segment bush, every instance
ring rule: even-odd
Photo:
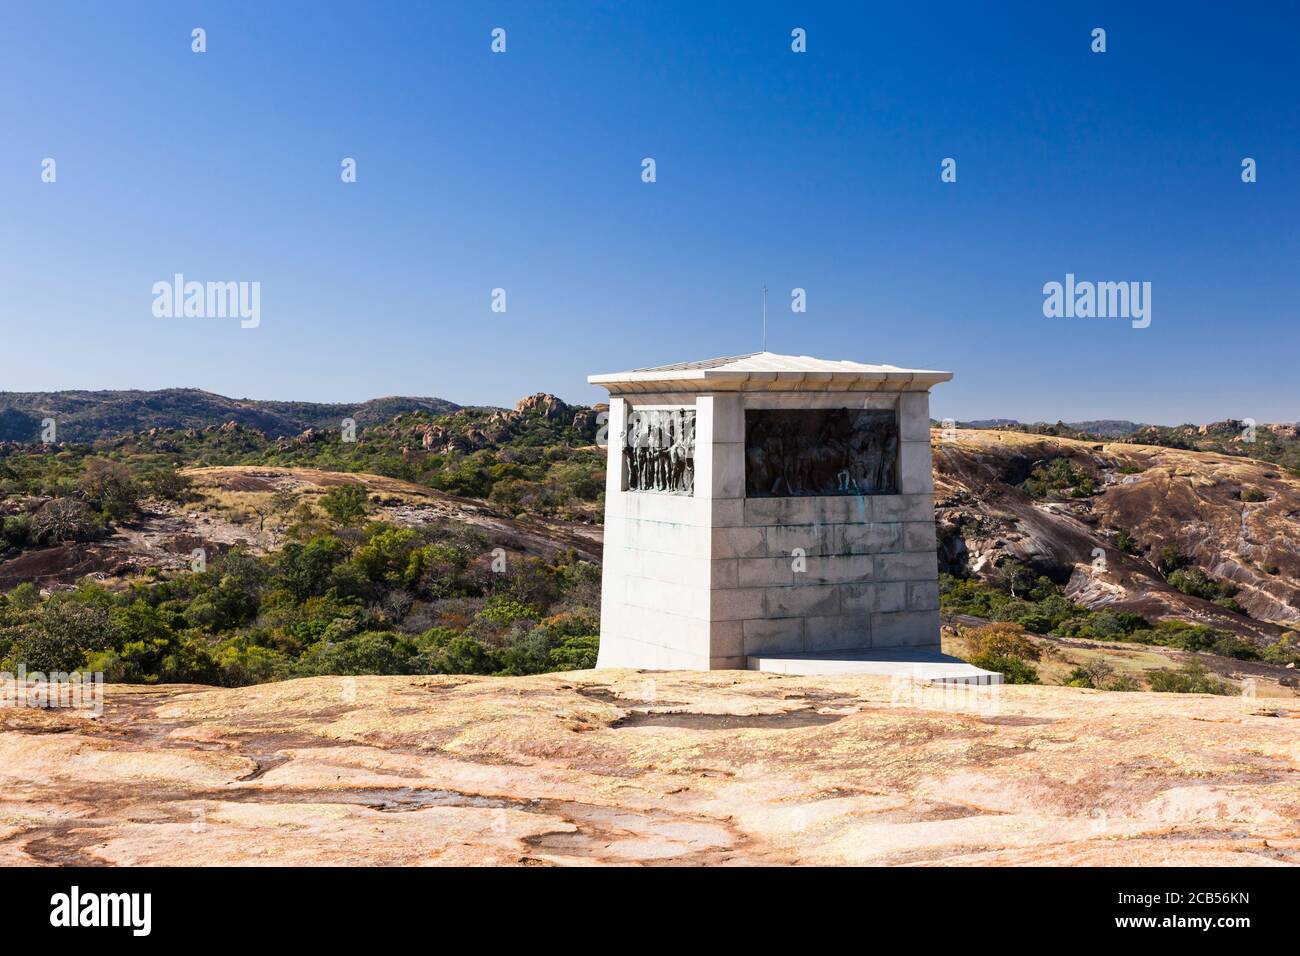
[[[1300,636],[1294,632],[1288,631],[1281,636],[1278,641],[1265,648],[1261,654],[1261,658],[1267,662],[1281,665],[1294,664],[1296,668],[1300,668]]]
[[[1166,545],[1161,550],[1156,565],[1158,571],[1166,576],[1191,564],[1191,559],[1182,554],[1173,545]]]
[[[1149,622],[1139,615],[1127,612],[1119,612],[1105,610],[1086,613],[1079,617],[1064,621],[1053,630],[1055,636],[1087,639],[1121,641],[1129,640],[1136,631],[1150,628]]]
[[[86,462],[85,471],[80,482],[80,489],[87,502],[97,509],[109,520],[118,521],[131,516],[137,511],[141,490],[125,464],[102,459],[91,459]]]
[[[1078,498],[1091,496],[1095,491],[1094,480],[1075,465],[1069,458],[1058,457],[1035,467],[1021,486],[1029,496],[1037,500],[1047,499],[1055,494]]]
[[[1224,695],[1228,694],[1228,688],[1226,684],[1209,674],[1203,664],[1194,661],[1186,664],[1177,671],[1161,670],[1152,672],[1147,675],[1147,683],[1152,691],[1174,693],[1190,693]]]
[[[305,675],[393,675],[406,673],[415,649],[399,635],[386,632],[367,632],[339,642],[323,641],[310,647],[297,667],[299,673]]]
[[[1095,659],[1073,669],[1063,682],[1065,686],[1100,689],[1105,689],[1114,672],[1114,668],[1103,659]]]
[[[1037,671],[1029,662],[1039,660],[1042,654],[1029,638],[1025,637],[1018,626],[1007,623],[995,623],[966,631],[962,634],[971,642],[972,654],[968,661],[976,667],[1001,673],[1005,682],[1016,684],[1032,684],[1040,682]]]
[[[971,642],[973,654],[981,656],[1011,657],[1026,661],[1038,661],[1041,657],[1041,653],[1037,646],[1023,634],[1020,627],[1007,623],[996,623],[964,631],[963,636]]]
[[[102,520],[86,504],[71,498],[55,498],[41,505],[30,519],[30,536],[35,543],[61,544],[65,542],[91,540],[102,534],[104,527]]]
[[[447,628],[438,628],[427,632],[417,640],[422,652],[411,662],[412,672],[438,674],[492,674],[498,669],[498,663],[492,651],[474,637],[459,634]]]
[[[987,670],[1001,673],[1005,682],[1011,684],[1038,684],[1040,680],[1036,669],[1022,659],[1005,655],[983,654],[971,658],[969,662],[974,666]]]
[[[1114,542],[1116,548],[1122,552],[1132,555],[1136,555],[1140,553],[1140,549],[1130,533],[1126,529],[1120,528],[1116,530]]]
[[[593,669],[596,665],[599,641],[599,634],[566,637],[555,647],[550,650],[548,663],[550,669],[564,671]]]
[[[1135,630],[1128,639],[1138,643],[1166,646],[1189,651],[1206,651],[1244,659],[1250,659],[1259,653],[1252,644],[1234,636],[1230,632],[1218,630],[1206,626],[1180,621],[1159,621],[1152,628]]]
[[[1234,585],[1218,583],[1198,568],[1189,567],[1176,569],[1168,575],[1167,582],[1178,591],[1185,594],[1216,602],[1232,598],[1238,590]],[[1231,603],[1239,607],[1235,601]]]
[[[31,516],[25,512],[19,514],[6,516],[0,524],[0,550],[12,547],[22,549],[32,540]]]
[[[29,620],[18,626],[10,636],[10,671],[22,663],[29,672],[69,672],[78,670],[84,665],[87,652],[111,645],[114,636],[109,613],[101,604],[82,601],[76,596],[59,595],[48,599]]]
[[[368,512],[368,494],[364,485],[354,482],[349,482],[335,487],[322,496],[320,503],[325,512],[337,523],[344,526],[350,526],[358,522]]]
[[[177,502],[183,502],[189,500],[192,495],[192,479],[174,469],[161,469],[148,473],[144,478],[145,486],[150,493],[158,497]]]
[[[478,619],[499,627],[509,626],[517,621],[537,621],[541,615],[538,609],[534,606],[523,603],[505,596],[494,596],[483,610],[477,615]]]

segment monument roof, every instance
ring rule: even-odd
[[[856,389],[921,391],[952,378],[952,372],[902,368],[897,366],[779,354],[764,351],[739,355],[589,376],[589,383],[605,386],[613,392],[697,389],[747,390],[766,389],[825,390]]]

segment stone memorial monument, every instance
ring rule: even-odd
[[[802,672],[881,671],[913,659],[976,671],[941,654],[928,395],[931,386],[951,379],[951,373],[762,353],[589,377],[610,391],[601,635],[598,666],[661,669],[761,668]]]

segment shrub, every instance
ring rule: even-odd
[[[1278,641],[1265,648],[1261,654],[1261,658],[1270,663],[1285,665],[1294,664],[1296,668],[1300,668],[1300,636],[1296,632],[1288,631],[1281,636]]]
[[[1001,673],[1007,683],[1026,684],[1039,682],[1037,671],[1029,662],[1039,660],[1042,654],[1029,638],[1025,637],[1018,626],[1007,623],[996,623],[965,631],[963,636],[971,641],[972,655],[968,661],[976,667]]]
[[[449,629],[434,629],[437,633],[432,635],[427,633],[420,640],[426,647],[411,663],[412,672],[420,673],[465,674],[491,674],[497,670],[497,661],[492,651],[479,641],[471,636],[457,634]]]
[[[519,621],[537,621],[541,615],[538,609],[534,606],[526,604],[504,596],[495,596],[489,600],[486,607],[478,613],[477,618],[495,626],[507,626]]]
[[[50,599],[28,620],[17,627],[11,637],[11,668],[23,663],[29,672],[71,672],[83,667],[87,651],[108,647],[113,642],[113,629],[108,611],[97,603],[84,602],[75,596],[60,595]]]
[[[555,647],[550,650],[548,662],[550,669],[564,671],[593,669],[596,665],[599,641],[599,634],[566,637]]]
[[[339,642],[323,641],[310,647],[298,666],[299,673],[306,675],[364,675],[371,674],[392,675],[406,673],[414,651],[413,647],[399,635],[387,632],[367,632]]]
[[[1114,668],[1103,659],[1095,659],[1073,669],[1063,682],[1065,686],[1086,688],[1105,689],[1114,672]]]
[[[1212,601],[1230,599],[1238,591],[1234,585],[1218,583],[1198,568],[1189,567],[1176,569],[1168,575],[1167,580],[1170,585],[1182,593]]]
[[[1138,679],[1131,675],[1122,675],[1109,682],[1105,689],[1114,692],[1136,692],[1142,690],[1142,684]]]
[[[1159,572],[1167,576],[1173,572],[1191,564],[1191,559],[1183,555],[1173,545],[1166,545],[1161,550],[1156,565]]]
[[[971,658],[969,662],[976,667],[1001,673],[1005,682],[1011,684],[1036,684],[1040,682],[1037,671],[1032,665],[1019,658],[1005,655],[983,654]]]
[[[350,526],[358,522],[368,511],[368,494],[364,485],[354,482],[350,482],[334,487],[321,497],[320,504],[327,514],[337,523],[344,526]]]
[[[151,494],[171,501],[182,502],[189,500],[192,496],[192,479],[174,469],[162,469],[148,473],[145,477],[145,486]]]
[[[1127,640],[1136,632],[1150,627],[1149,621],[1139,615],[1131,613],[1104,610],[1085,613],[1078,617],[1067,620],[1056,627],[1053,632],[1056,636],[1088,639],[1122,641]]]
[[[41,506],[32,516],[30,522],[30,535],[35,542],[57,544],[72,541],[87,541],[99,536],[103,531],[103,522],[86,504],[71,498],[54,498]]]
[[[995,623],[965,631],[963,636],[971,642],[973,653],[977,655],[1006,656],[1028,661],[1039,661],[1042,654],[1035,644],[1024,635],[1020,627],[1007,623]]]
[[[86,462],[85,471],[80,482],[80,489],[87,502],[96,508],[109,520],[117,521],[131,516],[136,512],[142,488],[135,482],[126,464],[102,459],[91,459]]]
[[[1035,467],[1021,486],[1030,497],[1039,500],[1048,498],[1055,494],[1071,497],[1086,497],[1092,495],[1095,490],[1093,479],[1077,467],[1069,458],[1058,457]]]
[[[1226,684],[1209,674],[1203,664],[1193,661],[1183,665],[1178,671],[1160,670],[1147,674],[1147,682],[1152,691],[1175,693],[1192,693],[1225,695],[1229,692]]]

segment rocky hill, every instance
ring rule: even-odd
[[[265,401],[231,398],[196,389],[170,389],[154,391],[112,391],[0,392],[0,441],[30,442],[40,439],[43,419],[54,418],[59,441],[94,442],[152,429],[197,429],[235,423],[273,437],[297,434],[309,428],[339,429],[342,418],[351,417],[362,427],[391,420],[396,415],[418,411],[439,415],[460,410],[460,406],[439,398],[387,397],[356,404]]]
[[[947,570],[993,579],[1008,560],[1024,563],[1065,585],[1071,598],[1091,608],[1110,607],[1154,618],[1172,616],[1268,640],[1300,622],[1300,480],[1276,465],[1247,458],[1125,443],[1094,443],[1008,431],[936,430],[933,435],[941,562]],[[1233,597],[1250,616],[1171,587],[1161,563],[1172,554],[1220,584],[1235,589]]]
[[[1110,420],[1025,424],[1012,420],[994,419],[981,422],[960,423],[960,427],[972,429],[994,429],[1086,441],[1121,442],[1211,452],[1276,463],[1300,476],[1300,423],[1259,423],[1246,419],[1231,419],[1205,424],[1187,424],[1169,426]]]
[[[974,429],[995,429],[999,428],[1034,432],[1046,429],[1059,429],[1086,436],[1114,439],[1132,434],[1147,426],[1127,420],[1094,420],[1064,423],[1059,421],[1055,426],[1044,423],[1026,424],[1014,419],[997,418],[960,422],[960,427]]]
[[[0,865],[434,865],[748,864],[1265,866],[1300,863],[1300,780],[1295,742],[1300,711],[1292,701],[1011,686],[969,699],[877,678],[801,678],[748,672],[656,673],[579,671],[530,677],[322,677],[233,689],[110,686],[102,717],[28,708],[0,708]]]

